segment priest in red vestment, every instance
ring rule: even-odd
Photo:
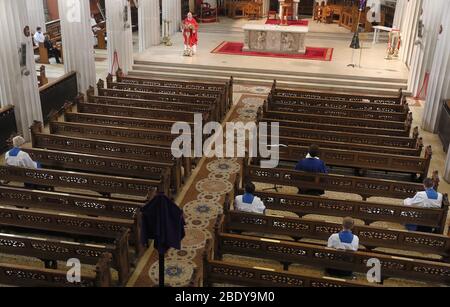
[[[183,22],[183,31],[184,41],[185,53],[191,51],[193,56],[195,54],[197,50],[198,40],[198,32],[199,26],[197,22],[193,17],[192,13],[189,12],[186,19]]]

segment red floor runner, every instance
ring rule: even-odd
[[[307,20],[288,20],[288,25],[291,26],[307,26],[309,25],[309,21]],[[282,20],[274,19],[267,19],[266,23],[264,24],[275,25],[279,25],[281,21]]]
[[[224,41],[212,51],[212,53],[223,54],[249,56],[272,57],[278,58],[282,58],[303,59],[310,60],[331,61],[333,54],[333,48],[323,48],[307,47],[306,53],[305,55],[295,54],[282,54],[267,52],[245,51],[242,50],[244,45],[243,43],[235,42],[228,42]]]

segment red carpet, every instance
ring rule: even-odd
[[[324,48],[306,47],[306,55],[294,54],[282,54],[267,52],[245,51],[242,50],[244,45],[243,43],[235,42],[228,42],[224,41],[211,52],[213,53],[235,55],[250,56],[271,57],[282,58],[303,59],[310,60],[331,61],[333,53],[333,48]]]
[[[288,20],[288,25],[291,26],[307,26],[309,25],[309,21],[307,20]],[[265,24],[274,25],[279,25],[281,21],[282,20],[274,19],[268,19]]]

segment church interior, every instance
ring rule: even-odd
[[[0,0],[0,143],[0,287],[329,287],[450,287],[450,219],[448,215],[450,186],[450,0]],[[267,159],[275,157],[277,163],[268,167]],[[183,155],[179,153],[180,137],[183,141]]]

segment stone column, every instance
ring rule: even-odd
[[[15,110],[17,125],[19,130],[24,136],[26,140],[30,140],[30,135],[29,128],[32,124],[34,120],[42,121],[43,119],[35,66],[32,42],[32,38],[24,35],[24,29],[28,24],[27,8],[26,7],[27,0],[0,0],[0,26],[2,30],[0,49],[0,108],[10,104],[15,106]],[[26,52],[24,65],[21,65],[21,59],[19,51],[21,50]]]
[[[446,0],[437,0],[433,1],[424,1],[423,6],[423,14],[422,19],[424,27],[422,39],[416,37],[414,44],[414,49],[410,67],[411,67],[410,72],[408,86],[409,91],[411,91],[414,96],[418,95],[421,90],[425,80],[425,75],[430,72],[433,62],[436,44],[438,36],[439,27],[441,23],[443,13],[442,9]]]
[[[401,29],[402,24],[405,17],[406,10],[408,2],[408,0],[397,0],[396,5],[395,13],[394,17],[393,26],[394,29]]]
[[[32,32],[34,33],[36,29],[38,26],[42,28],[45,33],[46,29],[46,20],[43,0],[29,0],[26,2],[29,21],[29,25]]]
[[[133,44],[132,35],[131,12],[129,0],[106,0],[106,10],[108,46],[108,71],[115,73],[119,65],[126,75],[133,65]]]
[[[138,9],[139,15],[139,51],[142,52],[152,46],[160,44],[161,39],[160,18],[160,11],[159,0],[140,0]]]
[[[176,0],[165,0],[163,1],[162,2],[162,19],[170,22],[170,28],[169,35],[173,35],[180,30],[181,12],[181,2]],[[178,8],[177,2],[179,2],[180,8],[179,14],[177,11],[177,6]]]
[[[400,49],[400,58],[403,63],[410,65],[415,39],[416,39],[418,22],[419,21],[420,9],[422,5],[423,0],[416,0],[412,1],[410,0],[407,4],[406,10],[401,28],[402,45]]]
[[[440,5],[443,12],[441,20],[442,32],[438,37],[434,59],[430,74],[430,78],[423,116],[422,125],[423,129],[430,132],[436,133],[438,125],[439,115],[442,110],[442,103],[444,99],[450,98],[450,55],[449,51],[450,41],[450,2],[446,1],[444,5]]]
[[[94,46],[95,40],[90,21],[90,4],[89,0],[76,0],[72,1],[62,0],[58,0],[58,6],[60,14],[62,41],[64,57],[64,66],[66,74],[73,71],[77,73],[78,88],[80,92],[85,93],[89,86],[95,86],[96,82],[96,78]]]

